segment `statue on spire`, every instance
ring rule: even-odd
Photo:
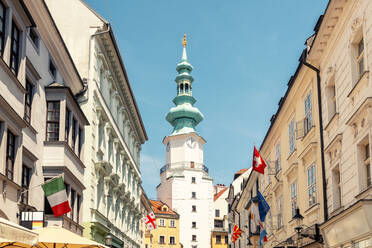
[[[184,34],[183,41],[182,43],[184,48],[185,48],[187,44],[186,35],[187,34]]]

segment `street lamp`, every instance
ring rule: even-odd
[[[303,228],[302,227],[302,222],[304,217],[300,214],[300,212],[299,208],[296,208],[296,213],[293,217],[294,221],[295,219],[296,226],[294,228],[298,235],[299,234],[300,234]]]
[[[106,246],[111,247],[112,247],[112,236],[109,234],[107,234],[105,238],[105,242]]]

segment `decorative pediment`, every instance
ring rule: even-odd
[[[351,29],[354,36],[360,29],[361,29],[363,21],[363,18],[359,17],[358,17],[354,19],[351,24]]]
[[[369,126],[372,124],[372,97],[368,97],[360,106],[355,112],[349,119],[346,123],[349,126],[353,128],[354,136],[355,137]]]
[[[299,156],[298,158],[301,159],[303,164],[307,164],[308,161],[313,160],[316,158],[316,150],[318,146],[317,142],[310,142],[303,150]]]
[[[339,160],[341,157],[342,139],[342,133],[338,133],[325,149],[325,152],[328,156],[329,160],[331,164],[334,164],[334,162]]]
[[[288,178],[298,177],[296,176],[298,168],[298,164],[299,163],[295,162],[291,164],[290,164],[288,169],[284,172],[284,176],[286,176]]]

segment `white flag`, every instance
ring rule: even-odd
[[[146,215],[146,216],[142,218],[148,230],[152,230],[157,228],[156,219],[156,218],[153,212],[150,213]]]
[[[250,214],[251,224],[251,231],[252,233],[256,233],[258,231],[257,226],[260,225],[260,221],[259,212],[257,206],[252,201]]]

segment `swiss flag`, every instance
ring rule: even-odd
[[[253,161],[253,166],[252,164],[253,170],[254,170],[262,174],[264,174],[264,170],[266,166],[266,164],[257,150],[255,146],[254,148]]]

